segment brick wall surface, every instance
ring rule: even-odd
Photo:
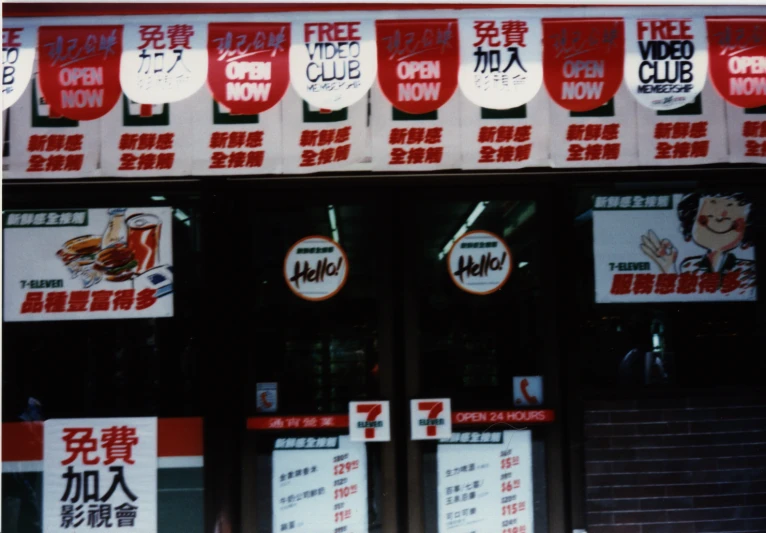
[[[766,398],[687,398],[677,399],[586,402],[585,423],[585,453],[587,532],[592,533],[725,533],[766,532]]]

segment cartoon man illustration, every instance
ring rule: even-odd
[[[733,251],[740,247],[744,251],[754,244],[755,232],[754,218],[749,198],[743,193],[726,194],[722,193],[706,194],[692,193],[684,196],[677,206],[677,212],[681,225],[680,230],[686,242],[692,241],[706,251],[703,255],[687,257],[677,266],[678,251],[668,238],[661,239],[651,230],[641,238],[642,242],[640,246],[643,253],[658,265],[663,273],[718,273],[722,276],[729,273],[739,272],[739,288],[750,288],[755,286],[755,261],[736,258]]]

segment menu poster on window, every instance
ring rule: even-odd
[[[705,301],[750,301],[756,299],[755,226],[752,199],[745,193],[714,191],[705,193],[671,194],[595,195],[593,201],[593,233],[595,268],[595,299],[597,303],[611,303]]]
[[[119,531],[127,533],[157,533],[157,418],[66,419],[51,419],[44,423],[43,530],[47,533],[98,531]]]
[[[37,210],[6,210],[3,214],[4,321],[14,322],[166,317],[173,317],[172,216],[170,207],[140,208],[115,207],[100,209],[69,208]]]
[[[532,449],[531,430],[507,430],[500,432],[475,432],[453,433],[451,438],[442,440],[437,447],[437,469],[438,515],[439,533],[467,533],[497,531],[513,533],[534,533],[534,511],[532,471]]]
[[[367,464],[365,442],[350,442],[348,436],[323,437],[280,438],[276,440],[272,458],[273,476],[272,480],[273,532],[289,531],[295,533],[368,533]]]

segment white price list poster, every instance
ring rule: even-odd
[[[281,438],[276,440],[272,458],[273,532],[288,531],[292,533],[333,533],[342,527],[345,533],[368,533],[367,468],[365,442],[350,442],[348,436],[334,437]]]
[[[534,508],[532,477],[532,449],[531,430],[513,430],[498,432],[475,432],[453,433],[451,438],[442,440],[437,448],[438,476],[438,509],[439,533],[534,533]]]

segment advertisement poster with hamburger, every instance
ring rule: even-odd
[[[82,208],[31,210],[9,210],[3,212],[4,244],[4,320],[9,322],[168,317],[173,316],[172,208],[168,207],[138,208],[113,207],[97,209]]]
[[[754,245],[756,228],[753,197],[744,192],[715,190],[678,193],[595,195],[593,199],[593,218],[596,303],[676,302],[755,301],[757,292],[756,265]]]

